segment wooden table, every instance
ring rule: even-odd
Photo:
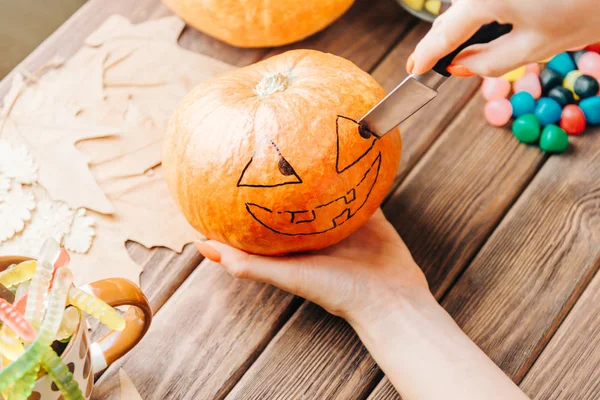
[[[405,147],[396,187],[384,205],[385,213],[397,228],[425,272],[437,298],[471,338],[534,399],[600,399],[600,265],[600,129],[590,130],[580,137],[572,138],[569,152],[549,158],[536,147],[519,144],[506,129],[491,128],[484,122],[478,79],[452,79],[434,102],[402,127]],[[216,265],[203,261],[190,245],[181,256],[163,249],[147,250],[130,243],[131,254],[145,264],[141,283],[157,313],[152,328],[140,345],[100,379],[93,398],[119,398],[118,368],[123,367],[145,399],[398,399],[398,395],[347,324],[313,304],[266,285],[234,280]],[[344,56],[371,73],[389,90],[404,77],[404,61],[429,27],[404,13],[392,0],[357,0],[355,6],[330,28],[298,44],[280,49],[237,50],[188,28],[179,40],[182,46],[241,67],[290,48],[313,48]],[[158,0],[91,0],[24,62],[23,67],[33,70],[58,52],[68,57],[109,14],[120,13],[137,22],[169,14]],[[7,92],[10,76],[0,84],[0,94]]]

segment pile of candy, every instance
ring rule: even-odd
[[[559,54],[547,61],[543,70],[537,62],[512,71],[501,78],[485,78],[481,89],[484,98],[488,101],[484,109],[485,117],[490,124],[496,126],[505,126],[513,117],[512,131],[515,137],[523,143],[538,143],[543,151],[559,153],[566,150],[569,142],[568,135],[577,135],[583,132],[587,125],[600,124],[600,42],[578,51]],[[508,99],[511,90],[515,93]]]
[[[72,286],[72,272],[67,266],[69,262],[68,254],[52,239],[48,239],[42,247],[37,261],[27,261],[12,266],[0,273],[0,353],[2,357],[2,368],[0,372],[0,390],[5,400],[27,399],[31,393],[40,372],[41,367],[50,376],[66,400],[85,399],[70,371],[55,350],[57,342],[67,343],[79,324],[79,313],[74,307],[93,316],[113,330],[123,330],[126,322],[115,309],[87,292]]]
[[[401,0],[402,4],[406,5],[412,10],[420,13],[427,12],[431,16],[426,20],[432,20],[441,13],[442,5],[443,1],[437,0]],[[445,3],[449,5],[449,1]]]

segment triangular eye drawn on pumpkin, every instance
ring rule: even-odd
[[[337,149],[336,162],[336,169],[338,173],[342,173],[360,161],[363,157],[367,155],[374,146],[378,138],[371,134],[368,130],[364,129],[353,119],[338,115],[336,122]]]
[[[302,181],[294,169],[281,153],[278,147],[271,139],[264,137],[257,145],[252,157],[242,172],[236,187],[256,187],[264,188],[275,187],[292,184],[301,184]]]

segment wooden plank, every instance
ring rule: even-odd
[[[177,301],[169,300],[165,308],[160,311],[146,339],[139,345],[131,356],[107,372],[100,382],[97,392],[102,399],[116,394],[114,375],[121,364],[138,387],[155,387],[156,383],[146,369],[149,361],[156,357],[156,343],[168,336],[174,337],[180,334],[182,326],[172,322],[168,316],[175,315],[194,328],[194,336],[198,338],[196,351],[203,353],[210,352],[210,359],[227,367],[216,372],[210,368],[205,368],[206,360],[200,357],[191,360],[184,366],[173,366],[171,370],[174,381],[171,386],[167,381],[147,394],[159,398],[190,396],[194,398],[222,398],[254,360],[293,310],[300,304],[295,297],[267,286],[237,282],[223,288],[222,296],[207,296],[196,288],[201,280],[218,281],[228,278],[225,273],[213,267],[201,273],[195,271],[188,279],[194,282],[195,289],[187,294],[194,307],[184,307]],[[414,19],[401,11],[392,0],[382,0],[377,2],[358,1],[350,12],[329,29],[313,37],[296,47],[308,47],[343,55],[367,71],[373,68]],[[161,282],[162,272],[169,266],[161,260],[151,273],[158,288],[152,288],[156,292],[167,293],[174,287],[172,283],[179,275]],[[218,322],[237,320],[240,309],[248,310],[257,309],[245,316],[244,324],[216,326],[217,320],[205,321],[207,315],[220,315]],[[254,49],[248,59],[240,49],[240,59],[226,58],[229,62],[249,62],[287,49],[279,49],[259,57]],[[177,353],[188,350],[181,347],[190,342],[186,341],[173,341],[170,352]],[[188,48],[204,51],[205,47],[191,39],[187,43]],[[377,36],[370,33],[372,21],[378,21]],[[186,44],[186,35],[197,35],[192,30],[186,30],[181,41]],[[337,48],[344,43],[356,43],[353,48]],[[336,28],[338,24],[345,26],[352,25],[352,30]],[[178,385],[177,376],[184,380],[186,384]],[[252,331],[240,328],[252,325]],[[278,297],[276,303],[269,300],[274,296]],[[148,269],[143,274],[144,286]],[[190,286],[186,283],[181,290]]]
[[[157,315],[149,332],[136,348],[101,378],[93,394],[94,399],[119,399],[119,381],[115,375],[119,367],[123,367],[144,399],[213,399],[222,398],[298,306],[298,299],[271,286],[235,280],[222,270],[220,266],[205,260],[200,265],[168,301]]]
[[[565,320],[521,383],[521,388],[533,399],[564,399],[597,400],[600,395],[600,332],[600,273],[596,273],[595,277],[579,299]],[[600,256],[593,269],[600,269]],[[600,225],[599,220],[595,226]]]
[[[439,298],[462,271],[537,170],[544,158],[539,149],[520,145],[507,131],[489,126],[482,117],[483,99],[478,95],[455,120],[411,172],[385,206],[386,215],[405,239],[415,258],[427,274],[432,289]],[[300,316],[289,322],[234,389],[232,398],[295,398],[317,386],[328,398],[359,399],[378,381],[380,374],[370,356],[355,363],[353,368],[342,376],[335,373],[340,355],[351,351],[361,344],[356,336],[350,335],[329,349],[322,349],[318,343],[302,340],[316,327],[299,322],[309,318],[318,322],[321,330],[343,331],[345,325],[337,319],[332,319],[324,312],[307,308],[299,311]],[[316,376],[295,376],[293,372],[299,362],[321,372]],[[419,126],[423,136],[439,128],[429,124],[423,116]],[[443,90],[440,95],[440,105],[451,103],[456,92]],[[280,347],[276,341],[286,341],[292,344]],[[273,372],[271,365],[278,365],[279,369]],[[458,81],[464,85],[469,85],[468,81]],[[313,312],[320,313],[316,321]]]
[[[463,329],[515,382],[520,383],[600,266],[600,129],[595,128],[582,137],[571,138],[572,148],[568,153],[553,157],[546,163],[442,303]],[[370,398],[376,400],[400,398],[388,395],[390,383],[385,379]],[[563,381],[561,390],[579,392],[578,381]],[[552,382],[545,382],[540,391],[555,389]],[[562,335],[571,340],[578,340],[569,332],[568,325]],[[581,346],[591,343],[586,336]],[[559,372],[555,371],[552,379],[558,380]],[[547,363],[539,369],[554,368]],[[562,347],[563,351],[570,352],[569,347]],[[555,358],[548,354],[548,361]]]

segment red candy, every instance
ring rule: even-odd
[[[586,121],[585,116],[581,108],[576,105],[571,104],[564,107],[561,118],[560,123],[560,127],[566,132],[570,135],[577,135],[583,132],[586,126]]]
[[[35,330],[20,312],[16,310],[13,306],[4,299],[0,299],[0,320],[5,324],[24,340],[28,342],[35,340],[37,333]]]
[[[586,50],[598,53],[600,53],[600,42],[596,42],[598,43],[591,44],[585,47]]]
[[[539,76],[541,71],[541,69],[539,63],[535,62],[537,63],[531,63],[526,65],[525,68],[525,72],[526,74],[533,73]]]

